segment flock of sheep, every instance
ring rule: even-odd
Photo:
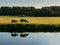
[[[24,19],[20,19],[20,22],[27,22],[28,24],[28,20]],[[17,23],[19,21],[15,20],[11,20],[12,23]]]

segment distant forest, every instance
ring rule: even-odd
[[[0,9],[0,16],[29,16],[40,17],[38,16],[43,17],[56,17],[60,16],[60,6],[55,6],[43,7],[39,9],[31,6],[32,7],[20,7],[12,6],[14,7],[5,6],[1,6]]]

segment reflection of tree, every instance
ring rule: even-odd
[[[13,37],[15,37],[19,35],[15,32],[12,32],[11,35]]]
[[[29,35],[29,33],[24,32],[20,34],[20,37],[25,37]]]

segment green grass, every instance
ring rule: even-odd
[[[60,32],[60,25],[46,25],[42,24],[38,25],[32,24],[1,24],[0,27],[0,32]]]

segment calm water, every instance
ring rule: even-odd
[[[25,34],[25,36],[21,36],[21,33],[17,33],[16,35],[12,35],[15,33],[2,32],[0,32],[0,45],[60,45],[60,33],[30,33],[26,36]]]

